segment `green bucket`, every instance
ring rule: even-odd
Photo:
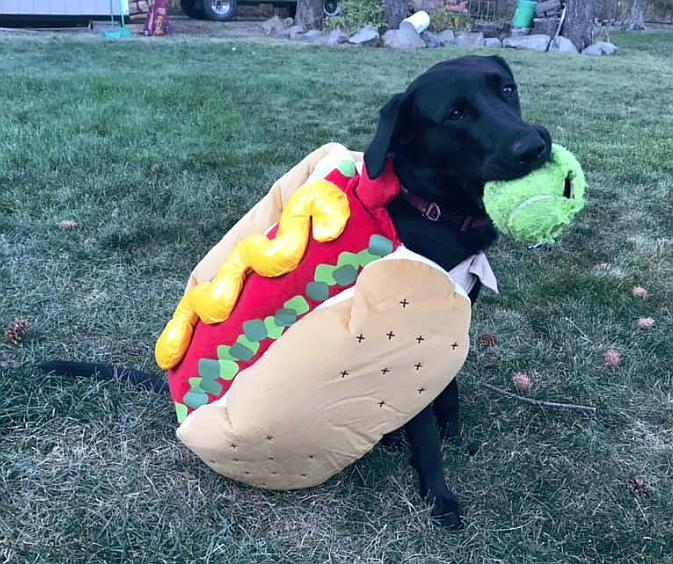
[[[512,24],[516,28],[528,28],[532,27],[535,10],[538,4],[538,2],[526,0],[518,0],[517,5]]]

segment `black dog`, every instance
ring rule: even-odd
[[[545,128],[528,124],[522,120],[517,87],[510,69],[502,57],[475,57],[456,59],[437,64],[410,84],[405,93],[395,94],[382,109],[376,134],[364,156],[369,175],[374,178],[382,173],[387,157],[392,158],[395,172],[406,192],[392,202],[389,210],[402,242],[410,249],[433,260],[449,270],[470,256],[486,248],[495,241],[497,234],[482,204],[484,184],[491,180],[509,180],[523,177],[549,159],[552,138]],[[434,504],[432,514],[443,525],[453,527],[460,526],[461,513],[458,501],[445,483],[440,450],[440,434],[460,440],[458,421],[458,390],[455,378],[433,403],[408,423],[405,428],[412,448],[411,462],[419,474],[421,494]],[[469,294],[473,304],[481,287],[478,283]]]
[[[509,180],[524,176],[548,160],[552,140],[546,129],[522,121],[516,84],[508,65],[499,57],[465,57],[438,64],[417,78],[404,93],[394,95],[382,109],[375,137],[365,153],[364,158],[369,176],[374,179],[382,173],[388,158],[392,159],[395,171],[405,191],[389,205],[389,210],[404,246],[435,261],[448,270],[489,246],[496,238],[496,231],[486,215],[482,202],[484,183],[490,180]],[[443,525],[455,527],[461,524],[461,512],[458,501],[445,482],[440,450],[440,434],[460,440],[458,421],[458,391],[455,379],[434,402],[405,426],[412,450],[411,462],[419,474],[421,492],[433,505],[432,515]],[[107,365],[83,363],[53,362],[40,365],[44,370],[70,373],[74,376],[89,376],[96,372],[104,376],[113,376],[159,391],[167,389],[164,380],[159,376],[126,369],[116,370]],[[479,290],[478,283],[470,293],[473,304]]]

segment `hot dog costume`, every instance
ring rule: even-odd
[[[438,265],[403,247],[385,207],[401,190],[391,165],[374,181],[362,170],[362,153],[352,153],[339,144],[327,144],[309,155],[275,184],[267,195],[226,234],[194,269],[180,304],[156,345],[158,365],[168,369],[170,389],[180,424],[177,436],[216,472],[253,486],[272,489],[296,489],[321,483],[370,451],[383,435],[403,425],[431,402],[448,385],[463,364],[469,347],[470,302],[464,288]],[[467,285],[474,271],[493,286],[492,272],[480,257],[473,257],[454,273]]]

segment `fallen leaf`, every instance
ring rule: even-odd
[[[633,494],[638,497],[646,498],[650,498],[653,494],[647,485],[642,479],[638,478],[630,478],[627,483]]]
[[[639,318],[637,322],[637,326],[642,329],[649,329],[653,327],[655,323],[655,322],[652,318],[648,317],[642,317],[644,318]]]
[[[72,220],[64,220],[58,223],[59,230],[60,229],[66,231],[75,229],[79,227],[79,225],[76,221]]]

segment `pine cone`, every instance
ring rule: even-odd
[[[603,359],[606,366],[610,368],[616,368],[620,365],[622,360],[619,352],[612,348],[606,350],[603,356]]]
[[[60,230],[67,231],[76,229],[80,226],[79,225],[76,221],[72,220],[64,220],[60,222],[59,222],[58,226]]]
[[[496,345],[498,341],[496,334],[492,333],[488,333],[479,337],[478,342],[479,346],[484,347],[488,347]]]
[[[13,322],[5,329],[4,338],[4,343],[12,345],[17,345],[26,340],[29,334],[29,328],[28,321],[24,319],[18,319]]]
[[[648,486],[642,479],[638,478],[632,478],[627,481],[628,485],[634,495],[640,497],[647,498],[651,498],[652,494]]]

